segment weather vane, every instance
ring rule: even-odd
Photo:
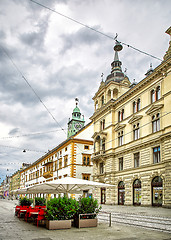
[[[114,37],[115,43],[114,50],[118,52],[119,50],[120,52],[123,48],[123,47],[119,41],[117,40],[118,34],[116,33],[115,39]]]

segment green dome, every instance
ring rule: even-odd
[[[73,111],[73,113],[80,113],[80,109],[76,106]]]

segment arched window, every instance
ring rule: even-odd
[[[134,125],[133,126],[133,139],[135,140],[139,139],[140,135],[139,123],[138,123]]]
[[[136,111],[136,102],[134,100],[133,105],[133,113],[137,112]]]
[[[138,179],[136,179],[133,184],[133,204],[136,205],[141,205],[141,181]]]
[[[137,111],[140,111],[140,99],[138,99],[137,104]]]
[[[103,125],[102,130],[106,129],[105,128],[105,118],[103,121],[102,127]]]
[[[118,115],[118,122],[122,121],[121,120],[121,112],[119,110]]]
[[[104,94],[101,99],[102,106],[104,103]]]
[[[98,108],[98,101],[96,101],[95,106],[95,110],[99,109]]]
[[[162,206],[163,192],[163,187],[162,178],[158,176],[157,176],[153,178],[152,183],[152,205],[155,206]]]
[[[160,115],[158,112],[157,114],[152,116],[152,132],[154,133],[160,130]]]
[[[151,103],[155,102],[155,91],[153,89],[151,92]]]
[[[105,139],[102,139],[102,150],[104,153],[105,149]]]
[[[118,205],[124,205],[125,199],[125,185],[123,181],[120,181],[118,185]]]
[[[158,86],[156,90],[156,100],[159,100],[160,98],[160,86]]]
[[[123,121],[124,117],[124,109],[122,109],[122,114],[121,118]]]
[[[100,121],[100,132],[103,128],[103,123],[104,122]]]

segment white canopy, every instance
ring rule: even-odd
[[[105,187],[114,187],[114,185],[107,184],[98,182],[85,180],[76,178],[68,177],[64,178],[63,178],[47,182],[40,184],[35,185],[31,187],[27,188],[26,192],[23,193],[49,193],[47,194],[53,193],[51,194],[63,193],[78,194],[85,190],[87,190],[92,189],[98,187],[98,188]]]

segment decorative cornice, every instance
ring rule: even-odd
[[[135,122],[140,120],[143,116],[141,115],[138,115],[134,116],[127,122],[131,124]]]
[[[149,115],[150,115],[159,110],[165,105],[163,104],[156,104],[158,105],[154,105],[149,108],[145,113]]]
[[[125,124],[117,124],[116,128],[114,129],[116,132],[122,129],[127,125]]]

